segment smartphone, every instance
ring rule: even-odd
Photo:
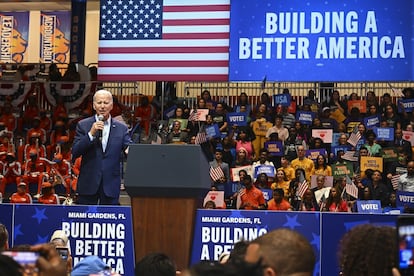
[[[66,261],[68,259],[69,253],[68,248],[64,247],[56,247],[56,249],[63,261],[64,260]]]
[[[25,273],[24,275],[30,275],[37,276],[38,274],[38,269],[36,265],[37,260],[39,257],[39,253],[37,252],[25,251],[2,251],[1,254],[3,254],[13,258],[15,261],[21,265]]]
[[[399,269],[402,275],[414,275],[414,216],[400,216],[397,220],[397,229],[398,253]]]

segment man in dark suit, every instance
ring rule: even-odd
[[[78,122],[72,150],[73,160],[81,156],[82,158],[80,173],[77,184],[78,204],[82,204],[119,205],[120,184],[121,182],[120,163],[121,154],[127,150],[128,145],[132,142],[128,133],[128,129],[126,125],[113,119],[110,115],[113,105],[113,100],[111,92],[104,90],[98,90],[93,97],[93,105],[96,115],[89,117]]]
[[[394,147],[398,150],[401,150],[407,154],[407,157],[408,161],[412,160],[412,150],[411,148],[412,146],[410,142],[403,139],[403,135],[402,130],[397,128],[394,133],[394,141],[389,142],[387,146],[390,147]]]

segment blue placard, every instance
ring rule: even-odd
[[[408,192],[396,190],[398,191],[396,193],[397,199],[396,203],[398,207],[403,207],[414,208],[414,193],[412,192]]]
[[[380,124],[380,117],[379,115],[375,115],[373,116],[365,117],[363,120],[363,122],[367,129],[372,129],[370,128],[378,127]]]
[[[342,151],[346,152],[352,148],[349,146],[334,146],[336,147],[331,147],[331,152],[336,156],[337,156],[337,152],[340,150],[344,150]]]
[[[297,111],[296,114],[296,121],[298,121],[302,123],[303,124],[308,125],[312,125],[313,119],[315,118],[315,114],[314,112],[304,111]]]
[[[172,106],[166,110],[164,112],[164,116],[169,119],[170,118],[174,117],[175,111],[177,108],[177,106],[175,105],[173,106]]]
[[[206,127],[206,134],[207,138],[211,139],[212,138],[217,138],[221,137],[221,134],[219,128],[217,124],[213,124],[213,125]]]
[[[414,79],[413,67],[413,48],[412,31],[414,27],[414,21],[412,20],[413,2],[405,0],[355,0],[346,5],[341,1],[299,0],[264,0],[258,5],[256,1],[232,1],[230,16],[230,56],[229,77],[230,81],[261,81],[266,74],[268,81],[332,81],[388,81],[392,80],[404,81]]]
[[[280,105],[288,107],[289,105],[290,107],[291,99],[291,95],[289,94],[278,94],[273,96],[274,98],[274,104],[275,106],[280,104]]]
[[[332,144],[331,142],[331,147],[334,147],[339,145],[339,137],[340,137],[342,133],[333,133]]]
[[[227,113],[227,120],[228,126],[232,126],[236,125],[239,126],[246,126],[247,124],[247,118],[246,113],[242,112],[235,112],[231,113]]]
[[[265,200],[268,201],[273,198],[273,191],[270,189],[260,189],[262,192]]]
[[[398,112],[401,113],[403,112],[401,107],[401,103],[404,107],[406,113],[411,112],[414,110],[414,99],[404,99],[402,100],[398,100]]]
[[[264,145],[265,149],[267,149],[269,153],[270,156],[283,156],[284,154],[284,150],[283,143],[280,141],[266,141]]]
[[[306,157],[310,159],[315,160],[317,159],[318,155],[326,156],[327,154],[326,149],[311,149],[306,151]]]
[[[69,238],[70,248],[74,265],[83,258],[90,255],[95,255],[103,259],[103,261],[118,273],[124,275],[133,275],[134,273],[134,252],[134,245],[132,231],[132,219],[130,207],[121,206],[83,206],[79,205],[69,206],[62,206],[38,205],[17,205],[14,215],[14,244],[36,244],[49,242],[54,230],[62,229]],[[13,216],[10,212],[8,216]]]
[[[381,203],[380,200],[357,200],[357,207],[358,213],[366,213],[370,214],[375,213],[382,213]]]
[[[373,130],[377,137],[376,136],[376,140],[383,141],[393,141],[394,139],[394,128],[373,128]]]
[[[260,173],[264,173],[269,177],[275,177],[275,167],[270,165],[259,165],[261,166],[256,166],[255,169],[254,174],[254,178],[257,178]]]

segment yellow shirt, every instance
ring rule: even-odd
[[[284,197],[287,198],[289,194],[289,188],[290,182],[288,181],[283,181],[281,182],[275,182],[271,184],[271,189],[273,190],[277,188],[279,188],[283,189],[284,193]]]
[[[306,175],[306,179],[310,184],[310,178],[314,169],[314,162],[310,159],[305,157],[303,160],[299,160],[299,158],[292,160],[291,165],[294,170],[298,169],[296,168],[301,168],[305,170]]]
[[[286,176],[286,177],[288,180],[289,181],[293,180],[295,177],[295,170],[290,166],[286,167],[287,168],[281,167],[277,169],[279,170],[283,170]]]
[[[331,166],[328,165],[326,168],[327,169],[322,168],[318,169],[314,169],[312,173],[310,174],[313,175],[317,175],[332,176],[332,170]]]

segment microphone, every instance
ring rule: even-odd
[[[101,141],[102,141],[102,130],[98,130],[97,134],[97,138]],[[100,121],[104,121],[104,116],[100,114],[99,116],[98,114],[98,120]]]

